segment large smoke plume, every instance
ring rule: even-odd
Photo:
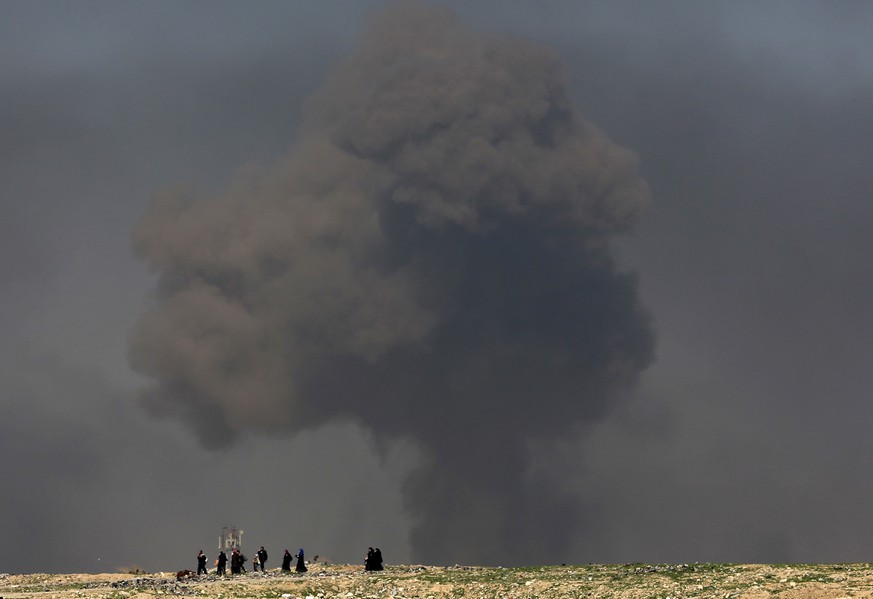
[[[579,422],[599,418],[617,403],[652,359],[654,341],[648,316],[638,303],[634,278],[616,269],[608,240],[631,226],[647,201],[647,185],[637,176],[634,156],[577,115],[567,97],[561,63],[556,52],[528,41],[474,32],[447,9],[402,2],[373,18],[352,55],[340,65],[309,103],[303,131],[288,157],[273,169],[242,173],[223,195],[207,198],[184,188],[161,194],[133,233],[136,251],[161,274],[156,303],[131,333],[131,364],[154,381],[143,397],[150,410],[184,419],[210,448],[230,443],[238,431],[287,432],[314,427],[336,418],[354,418],[381,440],[407,438],[419,445],[424,461],[403,486],[407,505],[416,522],[411,538],[417,559],[433,563],[549,561],[560,558],[582,516],[574,500],[532,472],[528,444],[570,432]]]

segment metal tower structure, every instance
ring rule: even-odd
[[[224,551],[229,554],[233,549],[237,549],[241,550],[242,545],[241,540],[244,531],[239,529],[234,526],[230,527],[226,526],[221,529],[221,534],[219,538],[219,551]]]

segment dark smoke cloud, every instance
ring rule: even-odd
[[[601,417],[617,403],[652,359],[654,340],[648,316],[638,303],[635,277],[618,269],[610,253],[609,239],[632,226],[647,201],[647,186],[636,174],[636,159],[573,111],[557,53],[523,40],[475,33],[448,10],[403,2],[374,17],[355,50],[311,100],[302,134],[286,160],[270,170],[249,169],[222,195],[210,198],[187,188],[161,193],[134,232],[135,250],[161,275],[155,304],[130,335],[131,364],[154,381],[143,401],[153,413],[184,419],[210,448],[225,446],[244,430],[273,433],[305,430],[342,417],[359,421],[381,441],[410,438],[422,449],[423,462],[405,483],[405,503],[417,522],[411,540],[418,559],[434,563],[462,561],[515,563],[558,559],[582,517],[573,500],[534,472],[527,443],[569,433],[577,423]]]

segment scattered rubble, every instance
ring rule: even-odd
[[[848,597],[873,598],[873,567],[869,564],[833,565],[649,564],[634,563],[619,565],[587,565],[517,568],[461,566],[388,565],[384,571],[366,573],[361,565],[313,564],[307,574],[277,570],[224,577],[214,575],[192,576],[184,571],[154,574],[0,575],[0,599],[32,599],[38,595],[43,599],[129,599],[170,597],[205,599],[263,598],[282,599],[361,599],[471,597],[479,599],[553,597],[639,599],[652,597],[678,599],[767,599],[771,598],[804,599]]]

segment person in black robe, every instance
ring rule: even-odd
[[[290,571],[291,567],[291,562],[293,558],[289,551],[286,549],[284,553],[281,567],[282,571]]]
[[[231,575],[235,575],[240,574],[240,564],[241,566],[240,554],[237,549],[233,549],[231,555]]]
[[[379,571],[383,570],[383,560],[380,548],[376,548],[373,554],[372,565],[372,570],[376,570]]]
[[[222,576],[226,575],[226,569],[227,557],[224,551],[221,551],[217,559],[217,567],[216,574]]]
[[[300,548],[297,555],[297,560],[295,570],[300,573],[303,573],[307,571],[304,561],[304,552],[302,548]]]
[[[262,545],[258,551],[257,550],[258,563],[260,566],[262,573],[265,573],[265,564],[268,558],[267,552]],[[255,572],[257,572],[257,566],[255,566]]]
[[[201,549],[197,556],[197,560],[198,566],[197,573],[198,575],[202,574],[207,575],[207,570],[206,566],[207,562],[207,557]]]
[[[371,547],[369,547],[366,555],[365,562],[365,571],[373,571],[373,561],[374,549]]]

